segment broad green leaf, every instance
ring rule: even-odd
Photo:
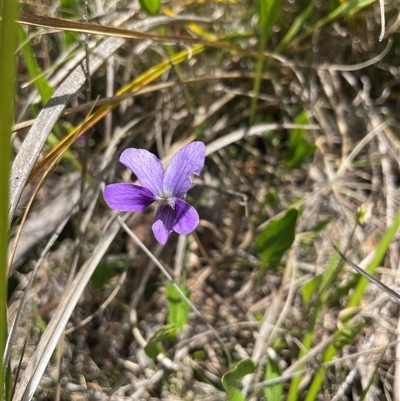
[[[148,14],[153,16],[158,14],[161,5],[161,1],[159,0],[139,0],[141,7],[142,11],[146,12]]]
[[[239,362],[235,367],[224,374],[221,380],[223,386],[227,394],[227,401],[244,401],[245,399],[244,395],[240,392],[241,386],[241,382],[244,376],[255,372],[255,365],[251,359],[246,359]]]
[[[283,393],[283,383],[280,383],[273,386],[267,387],[264,388],[264,394],[267,400],[276,401],[280,400]],[[268,359],[265,372],[265,380],[269,380],[274,379],[281,376],[281,372],[277,364],[272,359]]]
[[[176,325],[177,330],[181,330],[188,321],[189,307],[187,303],[185,302],[172,284],[168,284],[166,287],[166,291],[168,303],[168,322]],[[190,296],[190,292],[185,285],[181,285],[180,287],[183,293],[188,297]]]
[[[162,341],[176,335],[176,331],[177,329],[175,324],[168,324],[161,327],[150,339],[144,349],[145,353],[151,358],[156,358],[158,354],[165,351],[163,346]]]
[[[295,169],[300,167],[307,157],[313,154],[316,149],[316,145],[312,143],[307,142],[304,138],[307,130],[301,129],[290,129],[290,135],[288,143],[288,147],[285,153],[285,160],[286,168],[291,169]],[[297,124],[307,124],[308,120],[306,112],[303,112],[296,117],[295,122]]]
[[[270,222],[258,235],[255,240],[255,251],[262,254],[262,268],[269,267],[273,270],[277,268],[284,253],[290,248],[294,241],[296,224],[299,212],[294,208],[290,208],[282,218]]]

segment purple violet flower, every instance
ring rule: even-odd
[[[167,241],[172,230],[179,234],[188,234],[196,228],[199,222],[199,216],[194,207],[181,199],[193,185],[191,174],[199,175],[204,167],[205,157],[205,146],[202,142],[196,141],[184,147],[173,156],[170,163],[164,171],[162,164],[157,156],[144,149],[129,148],[123,151],[120,157],[120,162],[132,171],[138,179],[141,186],[129,183],[120,183],[107,185],[104,190],[103,195],[106,202],[110,208],[123,211],[143,212],[152,202],[157,202],[158,206],[152,230],[158,242],[164,245]]]

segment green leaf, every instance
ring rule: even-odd
[[[307,305],[311,300],[313,295],[315,294],[320,285],[322,280],[322,277],[323,276],[319,275],[315,277],[310,281],[303,285],[302,289],[302,293],[303,303]]]
[[[181,330],[188,321],[189,307],[187,303],[185,302],[172,284],[168,284],[166,287],[166,291],[168,303],[168,323],[175,324],[177,329]],[[190,292],[186,286],[182,284],[180,288],[184,294],[188,297],[190,296]]]
[[[239,362],[235,367],[224,374],[221,380],[223,386],[227,394],[227,401],[244,401],[245,399],[244,395],[240,392],[241,386],[241,381],[243,377],[249,374],[254,373],[255,369],[255,365],[251,359],[246,359]]]
[[[164,348],[162,344],[162,341],[172,336],[174,337],[176,334],[176,329],[177,329],[175,324],[168,324],[161,327],[150,339],[147,344],[144,348],[145,353],[151,358],[156,358],[159,353],[165,352]]]
[[[267,400],[275,401],[279,401],[283,393],[283,383],[280,383],[273,386],[267,387],[264,388],[264,394]],[[281,376],[281,372],[276,362],[270,359],[268,359],[265,372],[265,380],[269,380],[274,379]]]
[[[258,235],[255,240],[255,251],[262,254],[262,268],[269,267],[273,270],[277,268],[284,253],[290,248],[294,241],[296,224],[299,212],[294,208],[290,208],[282,218],[270,222]]]
[[[141,7],[142,11],[146,12],[148,14],[153,16],[158,14],[161,4],[161,0],[139,0]]]
[[[307,142],[304,138],[307,130],[301,129],[290,129],[290,135],[288,143],[288,147],[284,155],[285,159],[286,168],[290,169],[294,169],[299,168],[306,159],[306,158],[314,153],[316,149],[316,144]],[[308,118],[306,112],[303,112],[296,117],[295,122],[297,124],[305,124],[308,122]]]

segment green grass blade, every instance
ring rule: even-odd
[[[265,370],[265,374],[264,379],[266,381],[270,380],[275,379],[282,376],[282,373],[277,363],[271,359],[268,359]],[[282,396],[283,392],[283,383],[278,383],[276,385],[264,388],[264,393],[266,400],[280,400]]]
[[[6,311],[7,293],[7,260],[8,238],[8,209],[9,177],[11,146],[11,129],[14,114],[13,110],[14,102],[15,76],[15,54],[16,44],[15,35],[17,11],[17,2],[10,0],[0,0],[0,11],[1,15],[0,22],[0,150],[1,154],[0,159],[0,400],[3,400],[9,391],[5,392],[5,385],[9,387],[5,381],[5,373],[6,369],[3,365],[3,361],[7,335],[7,315]]]
[[[317,30],[341,17],[348,15],[353,14],[361,9],[366,7],[375,2],[375,0],[350,0],[345,2],[338,7],[330,13],[325,17],[319,20],[318,22],[311,26],[301,34],[296,37],[292,39],[290,45],[295,45],[314,33]]]
[[[255,121],[259,92],[260,94],[261,79],[264,63],[264,52],[273,24],[277,17],[281,9],[281,0],[259,0],[259,6],[260,20],[259,24],[260,28],[260,32],[259,51],[256,68],[256,75],[253,86],[253,91],[254,95],[251,102],[250,125],[253,125]]]
[[[327,367],[321,367],[316,373],[312,383],[305,399],[305,401],[313,401],[317,399],[320,387],[321,387],[326,375]],[[337,350],[333,344],[331,344],[324,353],[323,363],[331,361],[336,354]]]
[[[331,362],[337,353],[337,351],[345,345],[353,343],[355,338],[359,333],[364,326],[365,322],[363,320],[354,324],[350,327],[340,330],[336,330],[335,334],[334,334],[336,341],[327,348],[324,354],[322,363],[325,364]],[[315,374],[314,378],[308,391],[306,396],[305,401],[313,401],[318,399],[319,392],[325,379],[328,368],[326,365],[318,369],[318,370]]]
[[[311,317],[308,330],[303,339],[302,348],[299,353],[298,359],[301,359],[311,348],[314,335],[315,327],[317,321],[321,311],[321,302],[319,302],[319,307],[315,308],[312,316]],[[301,381],[302,376],[297,376],[292,379],[287,399],[287,401],[297,401],[298,397],[299,386]],[[298,370],[304,369],[305,365],[299,366]]]
[[[36,57],[28,39],[28,37],[23,27],[19,25],[17,31],[18,35],[18,39],[21,46],[21,49],[27,69],[31,79],[38,91],[41,98],[43,104],[46,104],[51,97],[53,93],[53,88],[49,84],[46,79],[42,74],[42,71],[37,61]]]
[[[328,289],[329,285],[336,276],[339,257],[335,251],[330,260],[326,271],[322,276],[320,280],[318,292],[318,298],[311,317],[308,330],[303,339],[302,347],[299,353],[298,359],[302,358],[312,346],[316,324],[322,311],[322,308],[328,297]],[[301,381],[301,376],[297,376],[292,379],[288,396],[287,401],[296,401],[298,397],[299,386]],[[305,368],[305,363],[299,366],[298,370],[301,370]]]
[[[379,265],[383,258],[400,225],[400,210],[395,217],[393,224],[388,228],[378,246],[374,256],[367,269],[366,269],[368,273],[372,274]],[[326,368],[320,368],[316,373],[307,395],[305,401],[312,401],[316,398],[325,378],[326,372]],[[366,278],[361,277],[358,282],[353,295],[347,305],[347,308],[355,307],[359,305],[359,303],[369,282]],[[346,327],[341,330],[337,330],[335,334],[339,341],[346,331],[350,332],[347,336],[351,341],[358,333],[362,326],[359,326],[357,323],[350,327]],[[337,347],[332,343],[325,352],[323,358],[323,362],[328,362],[333,359],[337,352]]]
[[[294,21],[291,27],[279,44],[275,50],[278,54],[288,47],[289,47],[292,40],[298,33],[304,25],[305,23],[311,16],[315,6],[316,0],[312,0],[309,4],[304,10]]]

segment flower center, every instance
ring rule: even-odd
[[[175,198],[173,197],[165,196],[165,194],[162,194],[162,196],[158,196],[156,199],[159,204],[168,206],[172,209],[174,210],[175,208]]]

